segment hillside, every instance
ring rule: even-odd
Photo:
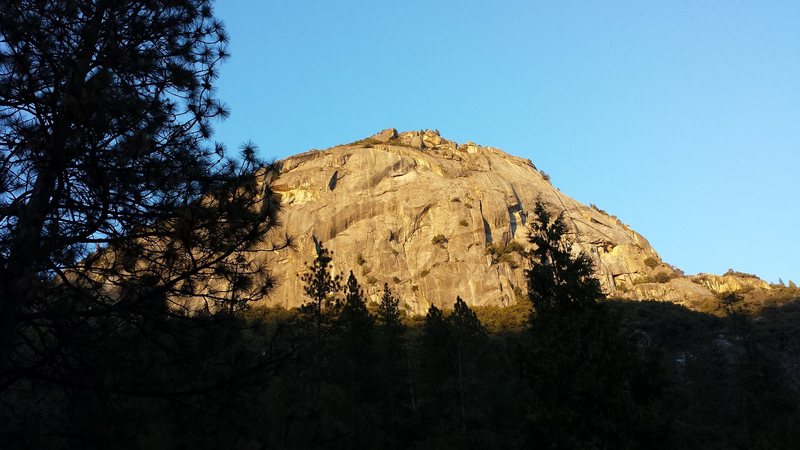
[[[334,252],[334,269],[346,273],[352,270],[365,284],[369,298],[376,300],[384,283],[388,283],[400,294],[407,310],[422,314],[430,304],[449,306],[458,295],[471,305],[509,305],[525,293],[524,262],[519,252],[526,245],[527,215],[539,197],[554,211],[563,211],[574,234],[575,251],[584,251],[593,257],[603,289],[611,296],[629,299],[652,299],[668,301],[703,310],[717,293],[748,290],[768,291],[771,286],[757,278],[738,274],[689,276],[663,261],[645,237],[599,207],[584,205],[561,192],[532,161],[512,156],[498,149],[468,142],[461,144],[443,138],[436,130],[400,132],[390,128],[360,141],[323,150],[313,150],[284,159],[272,187],[281,200],[283,231],[296,238],[296,249],[262,255],[279,284],[266,303],[289,308],[303,303],[302,284],[298,276],[314,255],[315,238]]]

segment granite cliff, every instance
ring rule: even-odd
[[[743,285],[769,289],[762,280],[730,276],[699,275],[691,278],[663,261],[643,236],[597,207],[583,205],[558,190],[532,161],[515,157],[496,148],[469,143],[459,144],[441,137],[436,130],[404,132],[389,129],[360,141],[323,150],[313,150],[282,160],[272,186],[283,207],[281,218],[285,232],[296,238],[296,248],[257,256],[265,259],[279,284],[265,302],[270,305],[292,307],[305,301],[299,276],[314,256],[315,238],[334,252],[335,271],[356,273],[371,300],[377,299],[384,282],[390,284],[411,312],[424,312],[430,304],[451,306],[457,295],[472,305],[509,305],[525,292],[524,261],[518,251],[526,246],[527,217],[538,197],[555,212],[563,211],[576,243],[573,249],[591,254],[604,290],[611,295],[631,299],[659,299],[691,306],[723,292],[739,290]]]

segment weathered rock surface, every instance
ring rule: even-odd
[[[354,271],[371,299],[378,300],[383,283],[389,283],[401,298],[410,312],[424,312],[430,304],[451,306],[458,295],[471,305],[509,304],[525,291],[524,262],[518,254],[501,250],[513,241],[526,245],[528,215],[539,197],[555,212],[563,211],[576,241],[575,251],[584,250],[594,259],[603,289],[624,298],[649,298],[687,304],[734,286],[733,280],[694,282],[681,278],[659,283],[642,281],[683,275],[662,261],[645,238],[613,216],[575,201],[550,184],[529,160],[512,156],[495,148],[469,143],[461,145],[441,137],[437,131],[401,132],[390,129],[355,143],[297,155],[284,160],[274,186],[284,208],[281,217],[286,232],[296,238],[297,248],[255,257],[265,258],[279,283],[266,303],[292,308],[305,302],[299,276],[314,256],[314,237],[334,252],[335,271]]]

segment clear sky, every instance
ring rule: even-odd
[[[218,94],[232,108],[231,118],[217,126],[216,138],[233,147],[249,139],[257,143],[263,157],[270,159],[357,140],[390,126],[400,130],[439,129],[443,136],[459,142],[470,140],[533,160],[563,192],[587,204],[593,203],[617,216],[645,236],[666,261],[690,273],[735,270],[754,273],[771,282],[800,278],[800,1],[487,1],[327,1],[221,0],[215,10],[230,31],[232,58],[222,66]]]

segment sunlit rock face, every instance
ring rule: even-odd
[[[273,186],[283,205],[281,217],[285,232],[296,239],[295,249],[256,255],[265,259],[279,283],[265,304],[290,307],[305,303],[300,275],[315,255],[315,238],[334,253],[335,271],[356,274],[370,299],[378,300],[384,282],[390,285],[411,312],[424,312],[430,304],[450,307],[458,295],[471,305],[509,305],[526,291],[524,272],[527,263],[508,244],[514,241],[527,247],[528,219],[538,197],[555,213],[563,211],[576,243],[574,251],[585,251],[594,259],[601,284],[607,293],[634,297],[636,284],[653,277],[676,277],[675,269],[663,262],[645,238],[614,217],[598,209],[581,204],[555,188],[530,160],[514,157],[498,149],[470,143],[458,144],[441,137],[437,131],[401,132],[389,129],[356,143],[296,155],[281,162],[280,172]],[[654,288],[640,294],[672,301],[713,295],[707,286],[689,282],[661,290]]]

